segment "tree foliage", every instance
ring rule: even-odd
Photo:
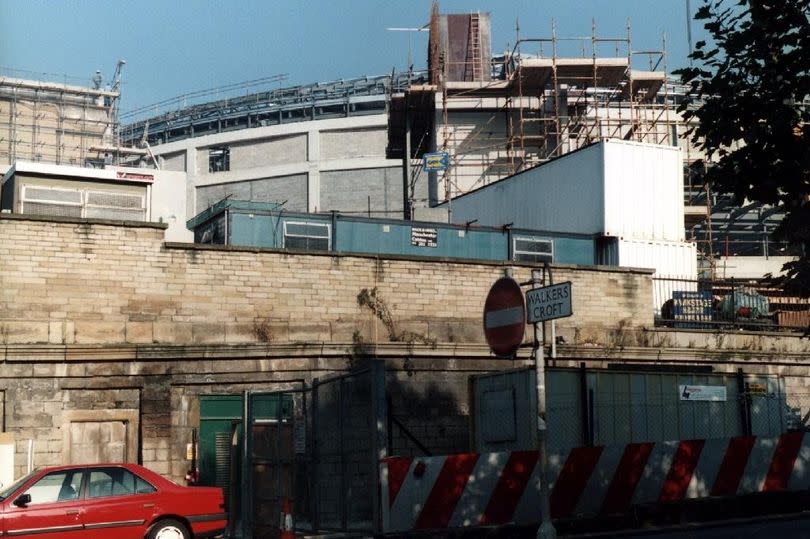
[[[776,239],[789,242],[796,252],[802,253],[799,259],[786,265],[785,286],[795,293],[810,294],[810,0],[705,0],[694,17],[703,23],[711,40],[698,42],[690,57],[694,66],[677,71],[691,90],[690,98],[680,107],[687,120],[694,118],[699,122],[691,132],[693,142],[703,149],[712,163],[707,170],[707,178],[714,190],[734,194],[739,205],[746,201],[783,206],[787,214],[775,232]]]

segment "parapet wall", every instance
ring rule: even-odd
[[[494,263],[291,252],[163,243],[164,226],[91,220],[47,220],[4,215],[0,220],[0,334],[3,344],[100,345],[134,344],[191,345],[302,342],[357,342],[370,343],[403,340],[405,335],[430,342],[484,343],[481,319],[484,299],[491,284],[506,271],[507,265]],[[589,333],[602,334],[607,326],[652,327],[650,274],[642,269],[569,267],[554,268],[555,281],[573,281],[573,317],[559,321],[559,330],[586,340]],[[529,280],[530,267],[510,266],[519,281]],[[357,298],[365,289],[378,309],[375,316],[369,300],[362,306]],[[390,313],[390,322],[380,315],[380,308]]]

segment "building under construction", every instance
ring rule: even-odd
[[[69,165],[97,167],[111,161],[116,153],[116,113],[120,92],[118,88],[106,89],[0,76],[0,165],[10,165],[19,160]]]
[[[697,163],[704,157],[688,139],[686,122],[676,109],[685,96],[685,89],[667,77],[665,41],[659,49],[639,50],[633,46],[629,24],[623,37],[601,37],[593,24],[591,36],[559,37],[554,23],[548,36],[516,36],[514,48],[500,55],[492,55],[489,13],[440,15],[435,4],[429,22],[428,83],[413,85],[390,99],[388,156],[403,158],[407,171],[408,208],[437,204],[582,147],[607,138],[679,147],[683,156],[685,224],[687,238],[698,242],[704,268],[714,272],[719,263],[714,259],[736,255],[771,256],[784,253],[784,246],[774,245],[770,234],[781,219],[782,211],[754,206],[738,208],[731,199],[708,191]],[[450,166],[442,172],[427,173],[410,162],[429,152],[447,152]],[[419,200],[415,186],[428,181],[428,200]]]
[[[629,26],[621,37],[602,37],[593,25],[590,36],[562,37],[553,22],[547,35],[517,33],[514,47],[494,55],[489,13],[440,14],[435,5],[430,17],[427,71],[360,78],[262,91],[262,87],[283,82],[285,74],[182,96],[120,116],[129,123],[118,136],[119,66],[108,88],[99,80],[87,86],[0,77],[0,165],[9,165],[18,160],[90,167],[123,163],[186,172],[190,189],[188,216],[227,196],[265,202],[287,202],[287,209],[306,212],[335,211],[390,217],[436,217],[435,213],[415,213],[416,209],[432,206],[605,138],[678,146],[683,157],[686,240],[696,241],[705,266],[716,276],[735,275],[728,263],[747,255],[757,260],[756,275],[779,270],[786,247],[773,242],[771,234],[782,218],[782,210],[754,205],[739,207],[729,197],[708,191],[696,163],[702,156],[685,136],[688,127],[676,109],[686,90],[667,77],[665,45],[645,51],[634,47]],[[428,173],[411,164],[433,151],[447,152],[451,164],[445,171]],[[119,138],[131,148],[121,148]]]

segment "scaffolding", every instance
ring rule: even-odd
[[[550,37],[522,37],[517,27],[515,45],[501,56],[494,56],[484,69],[479,67],[481,57],[490,49],[489,17],[478,13],[463,15],[440,15],[434,5],[430,24],[429,67],[430,87],[411,88],[403,98],[409,104],[404,115],[432,128],[430,148],[448,153],[452,165],[438,179],[437,193],[446,200],[600,140],[611,138],[658,144],[681,145],[678,125],[681,121],[673,106],[677,102],[668,94],[672,86],[666,78],[666,45],[664,39],[660,50],[633,50],[629,22],[624,37],[599,37],[594,22],[591,35],[584,37],[559,37],[553,21]],[[434,101],[415,95],[434,91],[436,110],[417,110],[413,103],[429,104]],[[412,150],[416,139],[425,139],[425,134],[413,129],[410,134]],[[529,54],[526,49],[535,46],[538,50]]]
[[[115,111],[120,92],[72,85],[0,76],[0,163],[11,164],[18,160],[85,166],[100,167],[113,158],[111,150],[115,145],[116,120]]]
[[[552,22],[551,37],[520,37],[518,27],[515,46],[504,59],[504,78],[507,83],[503,111],[510,118],[506,144],[511,172],[516,172],[606,138],[614,138],[659,144],[671,144],[672,123],[676,120],[670,111],[670,101],[667,94],[665,42],[660,50],[633,50],[629,22],[626,37],[599,37],[593,22],[591,37],[558,37],[556,23]],[[579,57],[561,55],[561,45],[580,49]],[[521,49],[535,43],[540,51],[535,55],[524,55]],[[640,57],[646,59],[648,69],[636,69]],[[604,48],[612,49],[612,54],[604,54]]]
[[[684,160],[684,199],[686,239],[697,242],[702,264],[715,277],[715,259],[730,256],[780,256],[787,253],[785,245],[774,241],[772,234],[784,215],[781,208],[737,204],[731,198],[712,191],[705,181],[705,156],[690,139],[688,125],[676,108],[686,99],[689,89],[667,77],[666,39],[662,37],[660,49],[642,50],[634,48],[629,22],[622,37],[600,37],[593,22],[589,36],[561,37],[553,20],[549,37],[523,36],[517,26],[515,43],[502,54],[491,55],[488,68],[476,68],[490,46],[489,15],[474,13],[463,15],[440,15],[435,3],[431,13],[428,55],[429,83],[412,86],[393,97],[389,115],[389,156],[416,159],[428,151],[446,151],[451,165],[445,171],[431,175],[429,205],[434,205],[603,139],[614,139],[680,147]],[[412,177],[408,185],[409,205],[419,205]]]

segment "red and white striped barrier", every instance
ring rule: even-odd
[[[770,491],[803,490],[810,488],[810,437],[799,431],[774,438],[744,437],[725,439],[697,440],[576,448],[564,456],[549,455],[552,518],[585,517],[621,513],[636,505],[718,496],[729,496]],[[538,452],[534,451],[516,451],[504,453],[462,454],[421,458],[401,457],[387,458],[382,464],[382,476],[388,484],[383,490],[384,531],[389,532],[511,523],[528,524],[540,521]]]

